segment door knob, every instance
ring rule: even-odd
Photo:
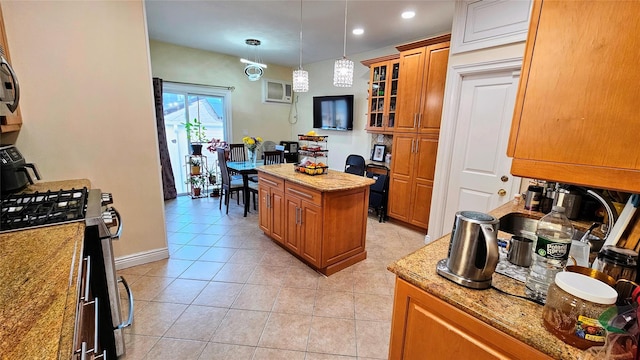
[[[502,189],[501,189],[496,193],[500,196],[505,196],[507,194],[506,190]]]
[[[509,179],[508,177],[503,175],[501,178],[502,183],[503,182],[507,182]]]

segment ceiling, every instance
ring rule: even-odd
[[[215,0],[198,1],[180,0],[146,0],[145,5],[150,39],[254,60],[258,56],[260,62],[298,68],[300,25],[300,1],[290,0],[267,1],[263,0],[235,0],[231,1]],[[416,0],[410,1],[352,0],[348,3],[346,56],[397,45],[450,32],[454,8],[454,0]],[[303,64],[341,58],[343,53],[345,2],[336,0],[302,0],[303,49]],[[405,20],[399,15],[406,10],[413,10],[417,14],[413,19]],[[262,43],[257,48],[246,45],[245,40],[250,38],[257,39]],[[365,30],[364,35],[353,35],[350,30],[359,26]]]

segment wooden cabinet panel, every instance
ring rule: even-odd
[[[422,109],[420,112],[420,121],[419,123],[421,131],[425,130],[434,129],[439,130],[441,121],[445,86],[449,53],[449,43],[443,43],[427,47],[428,61],[427,74],[423,88],[424,92],[422,103]]]
[[[413,189],[411,206],[410,211],[411,217],[410,222],[415,225],[424,228],[428,228],[431,201],[432,197],[433,181],[422,181],[416,180]]]
[[[386,133],[393,132],[396,117],[399,69],[399,63],[398,56],[389,56],[384,59],[393,58],[390,60],[375,62],[365,62],[370,69],[368,108],[366,131],[376,133]]]
[[[292,197],[285,197],[286,229],[286,234],[285,238],[284,245],[295,253],[299,255],[301,249],[300,242],[300,229],[298,225],[298,220],[300,216],[299,210],[301,202],[300,199]]]
[[[396,278],[396,283],[389,354],[389,359],[400,359],[407,360],[431,358],[436,359],[548,359],[552,358],[481,321],[465,313],[401,279]]]
[[[259,212],[259,227],[269,236],[278,242],[284,245],[285,229],[285,219],[283,210],[284,202],[283,190],[284,182],[280,179],[262,173],[259,177],[259,199],[260,203]]]
[[[5,116],[0,116],[0,133],[4,133],[16,131],[20,130],[22,122],[22,118],[20,108],[18,107],[15,112],[9,115]],[[2,12],[0,7],[0,45],[4,50],[5,54],[5,58],[9,64],[12,64],[6,36]]]
[[[417,116],[420,111],[423,79],[425,64],[426,49],[422,47],[403,52],[401,54],[400,67],[401,71],[398,92],[398,103],[396,115],[396,122],[395,131],[415,131],[417,124]]]
[[[302,206],[300,211],[301,217],[300,231],[299,235],[301,240],[300,243],[301,244],[300,255],[314,266],[321,267],[321,253],[323,233],[322,213],[320,207],[303,201],[300,206]]]
[[[420,136],[416,138],[417,148],[415,166],[414,178],[418,180],[432,180],[434,179],[438,142],[438,136],[437,134],[433,136]]]
[[[640,56],[640,2],[613,2],[599,1],[575,2],[540,0],[534,3],[520,84],[517,97],[508,152],[513,158],[511,174],[577,184],[640,193],[640,153],[637,149],[640,137],[637,109],[640,97],[636,89],[640,79],[640,74],[637,70],[637,60]]]
[[[332,209],[324,212],[324,237],[328,239],[342,238],[342,241],[331,241],[324,244],[322,252],[323,254],[322,266],[329,266],[344,260],[357,254],[365,251],[365,239],[360,235],[366,232],[366,227],[368,210],[368,206],[363,207],[359,204],[368,204],[369,196],[369,187],[362,189],[357,189],[335,193],[327,193],[324,203],[325,209]]]

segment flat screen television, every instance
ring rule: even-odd
[[[354,95],[339,95],[337,96],[327,96],[313,97],[313,127],[315,128],[333,130],[340,130],[345,131],[353,129],[353,107]]]

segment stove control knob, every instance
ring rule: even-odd
[[[105,224],[109,227],[117,225],[116,221],[115,221],[117,217],[115,213],[112,209],[108,209],[108,210],[102,213],[102,218]]]
[[[111,193],[101,193],[101,203],[104,207],[104,205],[108,205],[113,203],[113,198]]]

